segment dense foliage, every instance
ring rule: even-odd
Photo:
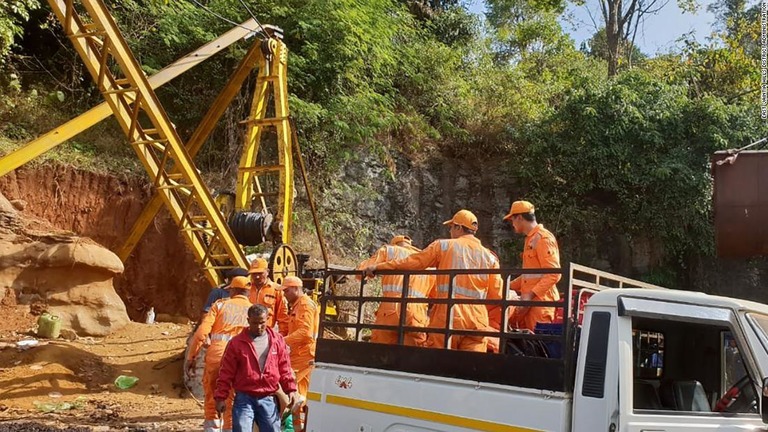
[[[487,19],[472,14],[458,1],[404,0],[246,0],[246,4],[262,22],[282,26],[289,49],[291,105],[316,172],[336,168],[364,148],[387,159],[397,152],[423,159],[437,156],[509,159],[509,174],[518,177],[520,188],[563,221],[559,234],[581,238],[599,245],[601,241],[627,242],[645,237],[661,250],[661,265],[676,269],[692,256],[712,254],[709,154],[714,150],[743,145],[767,133],[758,111],[759,31],[755,8],[741,1],[725,0],[713,6],[719,17],[718,32],[705,44],[685,40],[676,51],[651,57],[630,46],[616,76],[608,78],[604,31],[598,31],[586,47],[579,50],[558,23],[565,2],[550,0],[487,0]],[[47,9],[33,0],[10,0],[0,4],[0,78],[3,93],[31,103],[55,92],[53,109],[80,111],[99,99]],[[108,2],[146,72],[151,75],[181,55],[224,32],[231,25],[208,13],[191,0],[112,0]],[[189,134],[246,48],[241,43],[159,91],[182,135]],[[247,108],[247,88],[211,140],[199,162],[205,170],[229,167],[241,138],[237,123]],[[201,0],[209,9],[236,22],[250,17],[240,0]],[[0,105],[0,118],[9,125],[19,118],[18,112]],[[0,127],[0,134],[8,135],[12,127]]]

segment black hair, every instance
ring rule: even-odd
[[[475,234],[477,230],[475,229],[470,229],[462,225],[456,225],[460,227],[465,234]]]
[[[233,268],[231,269],[225,270],[223,273],[226,278],[231,279],[236,276],[240,276],[249,277],[248,270],[247,270],[243,268]]]
[[[256,304],[254,305],[253,305],[249,308],[247,313],[249,318],[250,317],[254,317],[262,315],[266,315],[269,313],[268,309],[264,306],[260,304]]]
[[[529,222],[535,222],[536,220],[536,218],[534,213],[523,213],[519,214],[523,219]]]

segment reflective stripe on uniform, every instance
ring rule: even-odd
[[[486,295],[485,292],[480,292],[475,290],[463,288],[464,287],[454,286],[453,289],[453,294],[471,298],[476,299],[485,299]],[[448,290],[448,284],[439,284],[437,288],[438,291],[446,294],[447,296]]]
[[[542,275],[540,274],[523,274],[521,275],[522,279],[537,279],[542,277]]]
[[[494,267],[498,264],[495,255],[485,248],[478,249],[470,248],[455,242],[452,252],[452,269],[489,269]],[[483,279],[487,280],[487,275],[478,274],[477,276]]]
[[[240,327],[248,327],[247,316],[247,312],[250,306],[234,304],[231,302],[227,302],[220,308],[220,315],[223,323],[229,326]]]
[[[223,334],[211,334],[210,337],[211,341],[223,341],[228,342],[232,337],[231,335]]]
[[[410,253],[401,247],[389,245],[385,245],[387,257],[387,261],[399,260],[409,257]]]
[[[382,291],[385,293],[395,294],[401,296],[403,287],[400,285],[386,284],[382,286]],[[415,291],[411,291],[409,288],[409,297],[418,298],[426,298],[426,295],[422,293]]]
[[[402,292],[402,286],[398,285],[388,284],[384,284],[386,285],[382,285],[382,291],[385,293],[401,294]]]

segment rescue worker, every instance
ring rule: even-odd
[[[284,336],[287,334],[288,319],[287,304],[282,293],[279,289],[279,285],[272,281],[268,276],[269,271],[267,261],[262,258],[257,258],[252,262],[248,272],[250,276],[251,284],[251,290],[249,296],[251,303],[264,305],[269,311],[268,323],[268,327],[273,328],[277,323],[280,334]]]
[[[389,261],[402,259],[421,250],[413,246],[410,237],[402,235],[394,236],[389,244],[384,245],[370,258],[362,262],[357,268],[361,270],[373,265]],[[381,325],[398,326],[400,322],[400,303],[381,301],[376,313],[375,325]],[[414,327],[426,327],[428,323],[428,303],[415,303],[407,305],[406,312],[405,326]],[[434,284],[434,276],[422,275],[409,277],[409,298],[427,298]],[[382,280],[382,287],[383,297],[390,298],[402,298],[403,276],[399,275],[383,275]],[[398,332],[391,330],[373,329],[370,341],[374,343],[393,344],[398,344]],[[423,333],[407,332],[404,336],[404,345],[415,346],[423,346],[426,342],[427,334]]]
[[[222,356],[230,339],[238,334],[248,326],[247,313],[251,305],[247,297],[250,287],[248,278],[236,275],[228,286],[230,297],[215,302],[200,324],[192,339],[192,343],[187,361],[186,369],[190,375],[194,374],[196,358],[208,338],[210,343],[205,354],[205,365],[203,379],[203,386],[205,394],[204,413],[205,411],[204,432],[223,431],[232,431],[232,419],[231,415],[232,395],[227,398],[227,407],[223,420],[215,408],[214,393]]]
[[[315,350],[319,324],[319,308],[311,298],[304,292],[302,279],[291,276],[284,278],[281,288],[290,306],[290,317],[288,325],[288,332],[284,339],[289,349],[291,366],[295,372],[298,391],[302,403],[306,400],[309,387],[311,373],[314,367]],[[294,430],[302,430],[301,421],[297,415],[294,415]]]
[[[211,290],[203,308],[203,316],[209,311],[211,307],[216,301],[230,297],[229,296],[229,291],[227,288],[233,277],[239,276],[248,277],[248,270],[241,268],[235,268],[225,272],[226,276],[225,283]]]
[[[288,395],[288,408],[292,407],[298,399],[297,387],[292,373],[288,350],[284,338],[272,328],[268,327],[269,311],[264,305],[252,305],[247,312],[249,326],[231,340],[221,360],[221,366],[214,396],[217,412],[223,412],[226,406],[226,400],[233,388],[235,393],[232,411],[234,432],[251,432],[255,423],[261,432],[280,432],[280,414],[274,395],[281,387]]]
[[[498,259],[494,253],[483,246],[475,236],[478,226],[477,217],[469,210],[461,210],[443,224],[449,226],[451,239],[437,240],[420,252],[414,253],[403,259],[376,264],[366,268],[365,274],[372,277],[377,270],[418,270],[433,267],[440,269],[499,269]],[[453,299],[501,299],[502,281],[499,275],[479,274],[456,275],[453,279]],[[453,308],[453,329],[485,331],[489,329],[489,315],[487,306],[475,304],[455,304]],[[487,339],[482,336],[451,336],[450,349],[485,352],[487,348]],[[447,319],[447,304],[435,304],[431,310],[429,320],[429,327],[445,328]],[[447,298],[450,284],[450,275],[437,275],[437,298]],[[432,348],[443,348],[445,335],[434,333],[428,335],[426,346]]]
[[[526,201],[514,201],[511,206],[509,213],[503,219],[509,222],[515,233],[526,235],[525,244],[522,256],[522,269],[544,268],[560,269],[560,261],[558,244],[553,234],[536,221],[534,205]],[[511,282],[510,288],[520,293],[520,300],[527,301],[560,301],[560,296],[556,285],[562,277],[558,272],[548,274],[524,274],[518,277]],[[555,316],[555,307],[516,307],[510,323],[519,328],[534,330],[537,322],[551,323]]]

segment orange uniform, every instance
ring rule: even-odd
[[[433,267],[440,269],[498,269],[499,265],[496,255],[481,244],[480,240],[473,235],[467,234],[454,239],[447,239],[435,241],[422,251],[400,260],[390,261],[376,265],[376,270],[415,270]],[[453,299],[501,299],[502,280],[499,275],[478,274],[456,275],[453,281]],[[486,306],[473,304],[458,304],[453,307],[453,329],[461,329],[485,331],[489,329],[489,314]],[[486,352],[487,347],[486,338],[481,336],[452,336],[450,348],[455,349]],[[447,317],[447,305],[435,304],[429,318],[429,327],[445,329]],[[450,276],[446,275],[437,275],[436,298],[448,298]],[[444,344],[444,335],[433,333],[428,334],[426,346],[433,348],[442,348]]]
[[[522,252],[523,269],[550,268],[560,268],[560,262],[558,244],[553,234],[539,224],[527,234],[523,254]],[[524,274],[513,280],[510,288],[523,294],[529,293],[533,295],[532,300],[539,301],[560,301],[560,296],[555,284],[561,279],[561,274]],[[525,315],[518,316],[515,325],[519,328],[534,329],[537,322],[551,323],[555,314],[555,307],[531,307]]]
[[[288,319],[287,303],[282,292],[279,288],[279,285],[267,279],[265,284],[261,288],[257,288],[252,284],[248,299],[254,304],[260,304],[268,308],[270,313],[267,322],[267,326],[271,328],[277,323],[279,327],[279,331],[284,337],[288,331]]]
[[[315,351],[319,325],[319,308],[309,296],[303,294],[291,306],[291,311],[285,341],[290,349],[290,358],[291,366],[296,372],[296,379],[299,393],[306,399],[309,386],[311,372],[314,366]]]
[[[220,362],[227,344],[230,339],[242,332],[243,328],[248,327],[247,312],[252,304],[245,295],[237,295],[230,298],[220,300],[214,303],[201,322],[193,337],[192,345],[189,354],[189,359],[194,359],[208,338],[210,338],[211,343],[206,352],[203,382],[205,393],[205,402],[204,407],[205,415],[204,432],[219,431],[222,427],[222,423],[215,408],[214,394],[220,366]],[[224,413],[223,430],[232,430],[232,409],[233,393],[227,400],[227,407]]]
[[[360,264],[359,269],[363,269],[369,266],[394,260],[400,260],[420,251],[416,248],[388,245],[384,245],[370,258]],[[385,325],[398,326],[400,321],[400,304],[392,302],[381,302],[376,312],[375,325]],[[434,276],[421,275],[409,277],[409,298],[426,298],[435,284]],[[405,326],[426,327],[428,323],[428,304],[424,303],[408,304],[406,311]],[[382,280],[383,297],[392,298],[402,298],[403,276],[397,275],[383,275]],[[389,330],[373,330],[371,337],[372,343],[397,344],[398,340],[398,332]],[[425,344],[427,337],[426,333],[419,333],[410,332],[405,333],[404,344],[412,346],[421,346]]]

